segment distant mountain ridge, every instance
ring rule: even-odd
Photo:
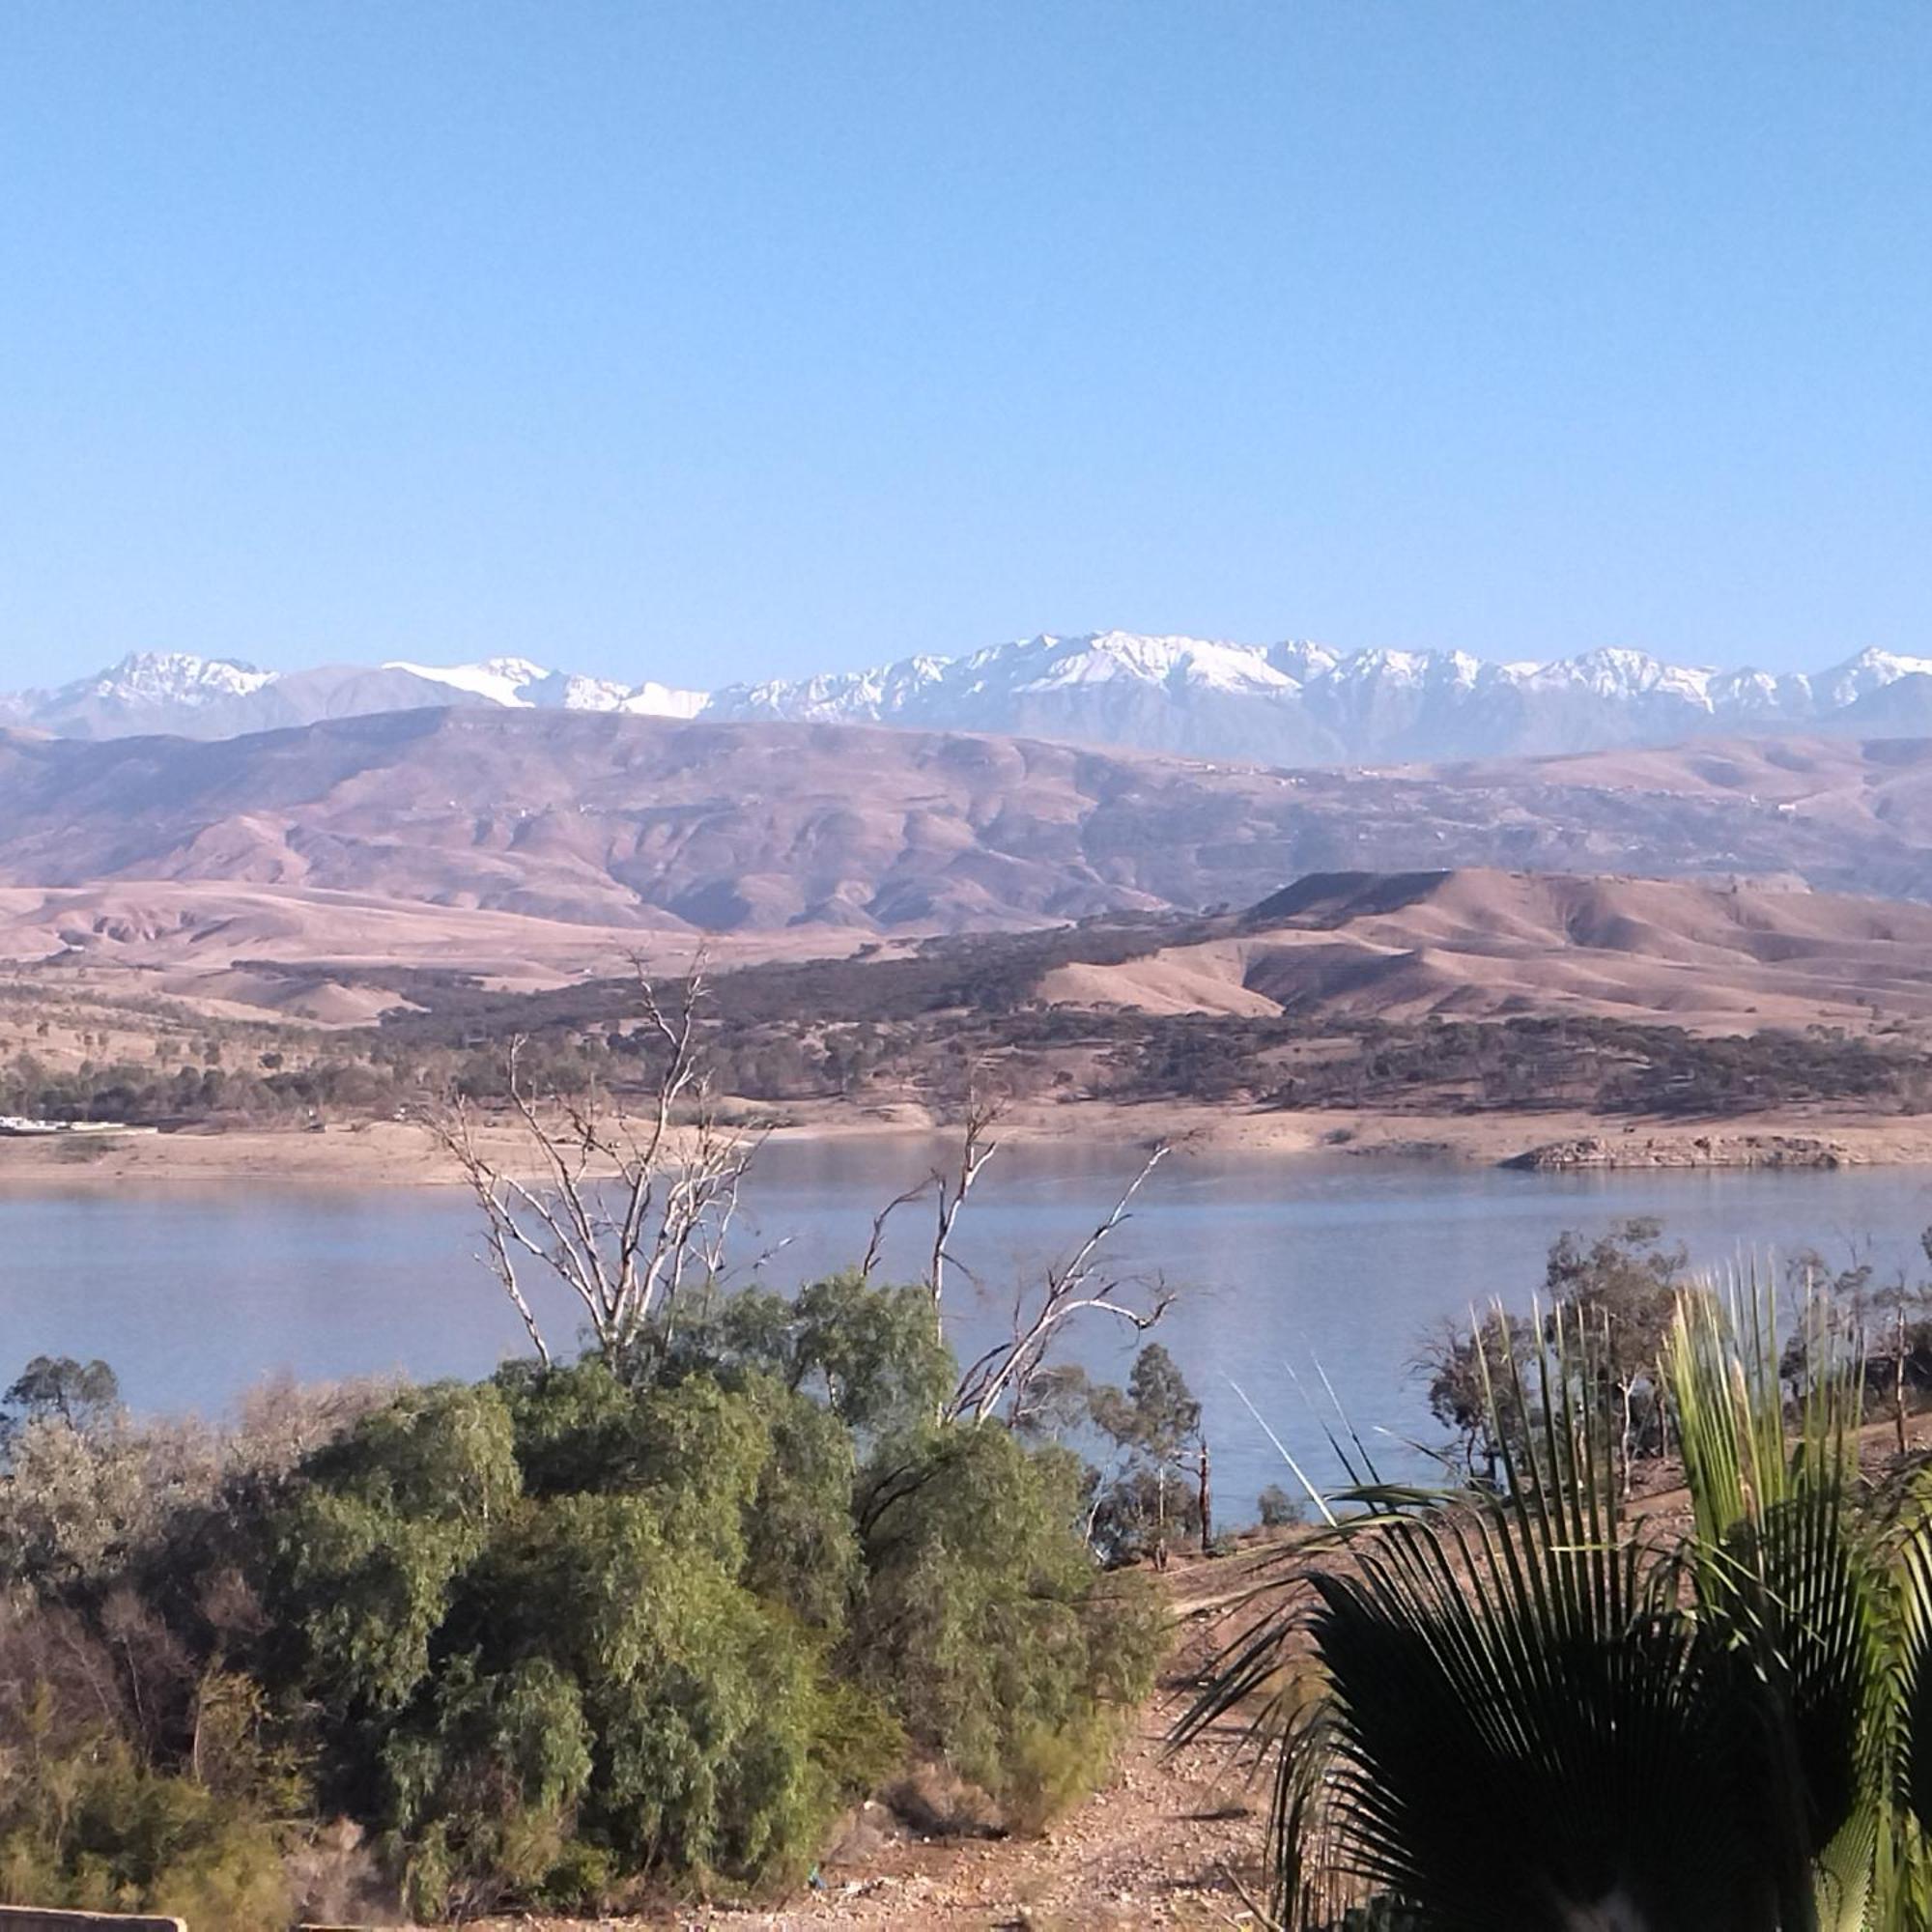
[[[1305,873],[1464,868],[1801,880],[1818,890],[1932,900],[1932,741],[1790,738],[1369,773],[1200,762],[989,735],[812,724],[684,721],[486,705],[346,719],[213,743],[162,738],[88,743],[0,729],[0,886],[69,890],[110,882],[283,889],[641,931],[918,933],[1025,927],[1095,915],[1252,905]]]
[[[453,667],[427,667],[398,660],[374,667],[335,665],[290,672],[266,671],[236,660],[205,659],[189,653],[135,653],[109,668],[54,689],[0,695],[0,724],[73,738],[103,739],[152,734],[218,739],[344,718],[454,705],[519,709],[558,709],[674,717],[693,717],[705,704],[705,694],[681,692],[648,682],[634,688],[546,668],[522,658],[497,658]]]
[[[876,668],[696,691],[648,680],[633,685],[558,670],[514,656],[440,668],[405,660],[278,672],[185,653],[141,654],[56,689],[0,695],[0,723],[83,739],[166,734],[213,739],[350,716],[445,706],[573,711],[721,722],[855,724],[1018,735],[1207,757],[1306,766],[1542,755],[1664,744],[1702,736],[1808,732],[1868,736],[1932,733],[1932,660],[1868,649],[1816,673],[1776,673],[1670,665],[1634,650],[1605,648],[1551,662],[1487,662],[1462,652],[1336,651],[1305,640],[1258,645],[1112,631],[1066,638],[1041,635],[957,657],[915,656]]]

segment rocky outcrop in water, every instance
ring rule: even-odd
[[[1501,1161],[1504,1168],[1541,1172],[1558,1172],[1599,1169],[1780,1168],[1833,1169],[1853,1163],[1857,1158],[1843,1144],[1816,1137],[1779,1134],[1739,1134],[1657,1137],[1583,1136],[1545,1144]]]

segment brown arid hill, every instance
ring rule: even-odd
[[[1459,818],[1472,801],[1483,800],[1543,819],[1554,815],[1594,826],[1624,810],[1644,829],[1668,822],[1673,811],[1715,841],[1706,867],[1648,866],[1626,868],[1655,872],[1724,867],[1748,873],[1792,872],[1817,888],[1870,895],[1932,899],[1932,740],[1823,738],[1716,740],[1664,749],[1626,749],[1562,756],[1398,769],[1387,776],[1400,788],[1414,783],[1440,787],[1445,810]]]
[[[1313,875],[1258,905],[1234,927],[1115,964],[1066,963],[1042,977],[1037,995],[1054,1004],[1124,1007],[1156,1013],[1329,1013],[1401,1020],[1558,1014],[1662,1021],[1701,1031],[1753,1032],[1764,1028],[1932,1018],[1932,906],[1789,890],[1623,877],[1588,877],[1469,869],[1417,873]]]
[[[134,891],[144,914],[129,926],[109,905],[86,948],[112,957],[125,927],[148,952],[217,959],[232,936],[286,924],[282,954],[315,959],[389,947],[447,960],[472,942],[488,955],[557,956],[559,977],[586,968],[555,928],[578,925],[657,946],[710,932],[835,953],[884,935],[1029,928],[1100,914],[1247,905],[1311,870],[1491,867],[1521,870],[1796,879],[1819,889],[1932,899],[1932,742],[1782,741],[1430,769],[1297,772],[1094,751],[1032,740],[841,725],[688,723],[598,714],[466,710],[372,715],[212,743],[159,737],[89,744],[0,731],[0,885],[27,889]],[[249,895],[247,919],[163,943],[167,922],[217,886]],[[412,935],[375,932],[377,907],[432,909],[438,921]],[[537,921],[524,948],[510,925],[471,931],[461,915]],[[41,927],[26,917],[9,956],[34,956]]]
[[[1294,830],[1211,772],[1179,763],[1108,756],[1042,743],[856,727],[776,724],[696,725],[625,717],[431,711],[360,718],[211,744],[155,738],[96,745],[0,735],[0,881],[71,887],[108,880],[194,881],[359,893],[395,900],[664,931],[823,928],[948,930],[1029,925],[1112,910],[1187,902],[1224,866],[1236,889],[1283,876],[1275,858]],[[1275,850],[1215,852],[1260,838]]]
[[[335,1024],[352,1024],[397,1006],[397,994],[356,982],[370,975],[385,982],[399,971],[453,972],[508,994],[626,973],[640,955],[658,972],[679,972],[701,952],[718,970],[745,961],[830,955],[849,951],[857,939],[833,930],[706,936],[676,922],[608,925],[500,911],[412,902],[355,892],[191,881],[135,881],[74,887],[0,887],[0,961],[57,961],[61,977],[117,973],[141,990]],[[335,984],[281,969],[320,962],[340,970]]]

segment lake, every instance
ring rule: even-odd
[[[1701,1264],[1815,1245],[1836,1262],[1866,1243],[1881,1267],[1923,1267],[1918,1233],[1932,1220],[1932,1176],[1919,1169],[1542,1175],[1341,1157],[1292,1159],[1178,1152],[1158,1171],[1110,1250],[1116,1272],[1159,1276],[1183,1292],[1158,1332],[1206,1404],[1222,1519],[1246,1520],[1264,1483],[1287,1479],[1276,1452],[1230,1387],[1236,1380],[1313,1474],[1339,1477],[1308,1401],[1295,1392],[1291,1368],[1313,1386],[1318,1363],[1371,1446],[1434,1434],[1407,1365],[1426,1327],[1495,1296],[1526,1306],[1554,1236],[1634,1214],[1657,1215]],[[110,1191],[79,1184],[0,1195],[0,1376],[43,1350],[109,1360],[136,1408],[221,1410],[246,1386],[278,1370],[312,1379],[395,1370],[418,1377],[483,1375],[524,1344],[522,1329],[479,1262],[476,1212],[462,1190],[222,1187]],[[955,1243],[974,1279],[955,1274],[947,1297],[955,1345],[968,1355],[997,1333],[1014,1288],[1089,1233],[1139,1163],[1131,1151],[1068,1142],[1006,1146],[986,1169]],[[879,1207],[953,1150],[904,1138],[771,1144],[749,1189],[738,1249],[745,1262],[782,1240],[757,1278],[781,1287],[857,1261]],[[1123,1378],[1136,1338],[1096,1316],[1069,1339],[1072,1352],[1099,1373]],[[887,1245],[888,1272],[916,1276],[931,1244],[930,1208],[899,1213]],[[564,1298],[550,1298],[554,1340],[573,1333]]]

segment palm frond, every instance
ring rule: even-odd
[[[1296,1601],[1279,1604],[1224,1654],[1182,1729],[1244,1707],[1276,1751],[1270,1907],[1285,1927],[1337,1929],[1373,1912],[1408,1932],[1570,1931],[1587,1925],[1720,1932],[1926,1932],[1932,1921],[1932,1489],[1917,1501],[1889,1543],[1874,1535],[1856,1473],[1862,1356],[1842,1334],[1808,1351],[1804,1385],[1787,1402],[1769,1281],[1747,1272],[1724,1293],[1696,1289],[1682,1298],[1663,1365],[1690,1488],[1692,1528],[1663,1545],[1622,1514],[1605,1387],[1610,1336],[1559,1315],[1535,1323],[1526,1354],[1477,1355],[1502,1466],[1498,1492],[1448,1492],[1369,1482],[1330,1499],[1341,1514]]]

